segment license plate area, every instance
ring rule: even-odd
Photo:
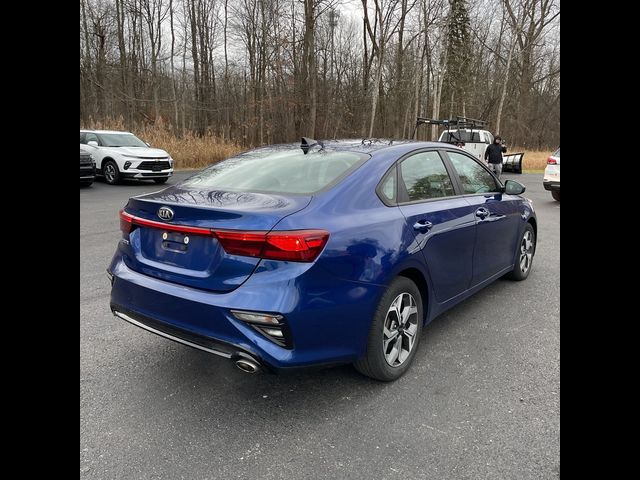
[[[162,239],[161,244],[163,249],[179,253],[186,253],[188,250],[188,245],[190,241],[190,238],[188,234],[178,232],[166,231],[162,233]]]

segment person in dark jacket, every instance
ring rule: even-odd
[[[499,178],[502,172],[502,168],[503,160],[502,153],[506,153],[507,149],[502,143],[502,140],[500,136],[496,136],[494,139],[494,143],[487,146],[485,153],[485,160],[488,161],[490,167],[495,173],[498,178]]]

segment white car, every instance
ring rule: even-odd
[[[484,155],[487,148],[494,140],[493,135],[488,130],[464,129],[452,129],[443,131],[438,141],[454,144],[462,144],[461,147],[482,162],[486,163]]]
[[[547,165],[544,172],[543,185],[546,190],[551,191],[552,196],[556,201],[560,201],[560,147],[547,159]]]
[[[165,183],[173,173],[173,160],[167,152],[161,149],[152,148],[147,144],[129,132],[101,130],[80,130],[80,145],[92,155],[96,163],[96,175],[104,177],[107,184],[117,184],[123,179],[152,180],[157,184]]]

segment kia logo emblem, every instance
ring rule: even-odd
[[[164,206],[159,209],[157,213],[158,217],[164,220],[168,221],[173,219],[174,215],[174,212],[169,208]]]

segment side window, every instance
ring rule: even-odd
[[[496,183],[492,175],[473,159],[465,155],[455,152],[447,151],[447,154],[459,176],[463,189],[463,193],[468,194],[491,192],[498,191]]]
[[[416,201],[456,195],[450,178],[446,170],[442,159],[436,151],[429,151],[416,154],[404,160],[400,165],[400,169],[404,185],[410,201]]]
[[[96,134],[92,133],[87,133],[85,139],[86,143],[88,143],[90,141],[94,141],[98,143],[99,146],[100,144],[99,140]]]
[[[388,172],[386,176],[382,181],[378,188],[378,192],[385,202],[386,203],[395,203],[396,195],[396,169],[395,167]]]
[[[80,143],[82,144],[86,144],[86,134],[81,132],[80,135]]]

